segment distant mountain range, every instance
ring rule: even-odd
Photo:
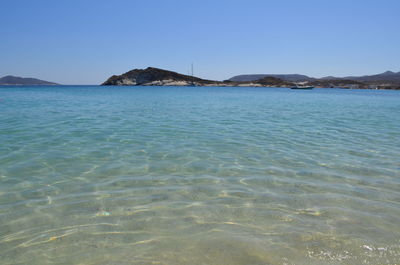
[[[13,76],[9,75],[10,76],[5,76],[1,78],[0,79],[0,85],[59,85],[56,83],[50,82],[33,78],[25,78]]]
[[[373,84],[381,84],[385,83],[390,84],[400,84],[400,72],[394,73],[396,72],[388,71],[383,73],[374,75],[358,76],[337,77],[331,76],[320,78],[315,78],[304,75],[294,74],[259,74],[241,75],[235,76],[229,79],[230,81],[239,82],[248,82],[255,81],[268,76],[271,77],[279,78],[285,81],[294,82],[303,82],[307,81],[309,82],[327,80],[348,80],[368,83]]]

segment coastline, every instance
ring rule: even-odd
[[[0,84],[0,88],[9,87],[43,87],[41,86],[50,87],[59,87],[78,86],[82,87],[83,86],[92,86],[90,87],[96,86],[103,87],[107,86],[112,87],[158,87],[215,87],[243,87],[276,88],[278,89],[283,88],[291,88],[291,86],[285,86],[265,85],[250,83],[237,84],[219,83],[213,83],[209,84],[195,84],[194,86],[190,84],[150,84],[128,85],[129,84],[123,85],[107,85],[99,84],[101,85],[96,84],[82,85],[77,84],[77,85],[60,84],[54,85],[49,85],[45,84],[41,85],[36,84],[32,85],[20,84]],[[330,89],[353,90],[389,90],[396,91],[400,90],[400,87],[394,88],[379,87],[375,88],[367,87],[360,87],[356,88],[352,87],[343,87],[337,86],[333,87],[319,86],[314,86],[314,88],[321,89]]]

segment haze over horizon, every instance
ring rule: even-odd
[[[241,74],[303,74],[313,77],[370,75],[387,71],[400,72],[400,34],[398,34],[400,2],[392,0],[318,1],[314,0],[298,1],[291,0],[277,1],[214,1],[131,1],[119,0],[111,2],[103,0],[99,1],[34,1],[20,0],[3,2],[0,33],[3,37],[0,46],[0,77],[7,75],[37,78],[63,84],[100,84],[113,74],[121,74],[135,68],[155,67],[187,74],[193,61],[196,76],[207,79],[222,80]]]

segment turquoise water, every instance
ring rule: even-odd
[[[76,87],[0,87],[0,264],[244,264],[290,265],[295,264],[400,264],[400,91],[317,89],[310,91],[295,91],[283,88],[117,87]]]

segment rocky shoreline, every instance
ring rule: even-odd
[[[233,79],[221,81],[209,80],[187,75],[180,74],[175,72],[152,67],[149,67],[145,69],[135,69],[120,75],[114,75],[101,84],[104,86],[199,86],[238,87],[292,87],[300,83],[304,85],[308,85],[320,88],[331,88],[335,87],[351,89],[387,89],[400,90],[400,83],[368,82],[363,82],[347,79],[342,79],[336,78],[328,79],[324,78],[320,79],[311,78],[296,82],[285,80],[272,76],[264,76],[257,80],[245,81],[233,81]]]

